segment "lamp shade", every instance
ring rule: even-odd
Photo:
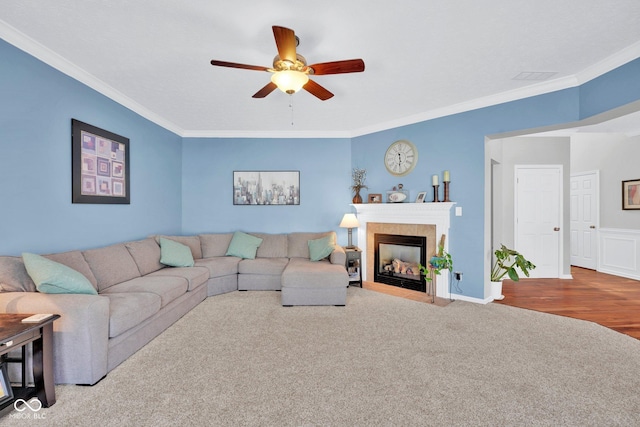
[[[358,220],[354,213],[348,213],[343,216],[343,217],[339,227],[344,228],[356,228],[360,225]]]
[[[309,80],[308,75],[300,71],[290,70],[276,71],[271,77],[271,81],[282,91],[289,94],[292,94],[300,90]]]

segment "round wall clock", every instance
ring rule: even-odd
[[[384,162],[387,170],[390,173],[397,176],[403,176],[408,174],[413,170],[417,163],[418,157],[418,152],[415,146],[410,142],[406,140],[400,140],[391,144],[387,150],[385,155]]]

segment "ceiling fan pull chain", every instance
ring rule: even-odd
[[[291,124],[293,127],[294,123],[294,113],[293,102],[293,98],[292,94],[289,94],[289,106],[291,110]]]

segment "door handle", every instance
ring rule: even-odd
[[[597,228],[594,226],[596,225],[592,225],[588,228],[593,229]]]
[[[552,230],[556,231],[560,231],[560,228],[558,227],[554,227],[554,229]]]

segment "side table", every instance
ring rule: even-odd
[[[345,248],[346,256],[346,268],[349,275],[349,285],[357,283],[362,288],[361,256],[362,252],[359,248],[355,247],[350,248]]]
[[[53,373],[53,322],[61,316],[56,314],[46,319],[36,323],[23,323],[22,320],[32,315],[28,314],[18,314],[0,313],[0,360],[1,364],[10,363],[20,363],[22,367],[22,386],[12,386],[13,398],[0,405],[0,410],[3,415],[7,407],[12,406],[15,400],[20,399],[27,401],[33,397],[37,397],[41,403],[43,407],[48,407],[56,403]],[[32,343],[32,357],[34,386],[29,388],[26,379],[26,369],[25,365],[26,347],[30,343]],[[14,349],[22,349],[22,359],[9,357],[8,353]]]

